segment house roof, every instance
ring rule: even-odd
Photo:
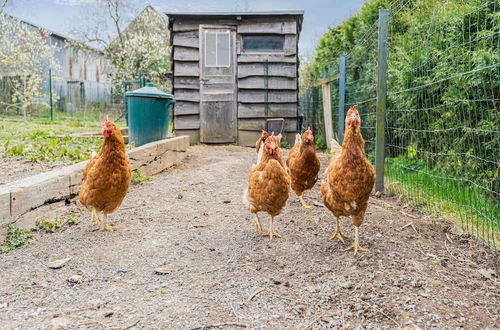
[[[48,32],[49,34],[60,38],[61,39],[75,42],[80,44],[86,48],[102,55],[104,54],[103,51],[97,48],[91,46],[83,42],[54,31],[51,30],[31,22],[24,19],[19,18],[9,14],[6,13],[4,14],[19,21],[27,25],[29,25],[35,28],[41,29]]]

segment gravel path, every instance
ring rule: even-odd
[[[58,234],[38,233],[34,242],[0,257],[0,328],[187,329],[208,327],[220,324],[221,328],[234,329],[246,326],[257,329],[392,328],[400,327],[443,328],[500,328],[499,259],[447,224],[407,209],[394,197],[371,198],[367,218],[361,229],[361,243],[371,251],[356,257],[342,249],[349,244],[326,239],[334,230],[334,218],[324,207],[302,210],[293,193],[284,212],[277,218],[275,230],[283,236],[273,240],[257,235],[251,215],[242,205],[241,198],[248,172],[256,157],[254,150],[231,146],[217,147],[196,146],[189,149],[189,158],[181,165],[155,176],[154,182],[132,187],[122,207],[110,217],[110,222],[119,226],[118,232],[98,232],[88,213],[75,205],[68,206],[67,212],[82,211],[80,224]],[[49,261],[72,257],[62,269],[53,270],[45,266]],[[321,201],[318,184],[304,197],[309,203]],[[352,237],[353,229],[349,220],[342,219],[342,228]],[[322,155],[321,175],[326,165],[326,156]],[[166,274],[160,275],[153,271],[162,266]],[[269,217],[265,214],[263,226],[267,228]]]

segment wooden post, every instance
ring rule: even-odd
[[[339,100],[338,123],[338,142],[341,146],[343,142],[344,130],[345,114],[344,116],[345,100],[346,74],[346,55],[341,55],[339,61],[339,71],[340,75],[339,80]]]
[[[323,109],[326,143],[329,150],[331,150],[331,142],[333,130],[332,120],[331,97],[331,82],[327,82],[322,85]],[[328,72],[323,72],[323,78],[326,78]]]
[[[378,66],[377,89],[376,120],[376,155],[375,164],[376,176],[375,191],[384,191],[384,174],[385,152],[385,129],[386,109],[387,87],[387,51],[388,29],[388,10],[379,10],[378,33]]]

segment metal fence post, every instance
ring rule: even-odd
[[[312,87],[312,124],[311,122],[312,127],[313,135],[317,135],[318,134],[316,122],[317,122],[317,105],[318,91],[317,87]]]
[[[323,111],[324,129],[324,136],[327,147],[331,151],[332,147],[331,142],[333,131],[332,117],[331,100],[331,82],[329,81],[322,84]],[[323,79],[327,79],[327,73],[326,70],[323,74]]]
[[[52,84],[52,77],[51,68],[49,68],[49,95],[50,113],[50,119],[52,122],[53,118],[53,101]]]
[[[343,142],[345,114],[344,113],[345,102],[346,74],[346,55],[341,55],[339,61],[339,71],[340,75],[339,82],[339,100],[338,123],[338,142],[341,146]]]
[[[386,109],[387,87],[387,51],[388,29],[388,10],[379,10],[378,33],[378,66],[377,89],[376,118],[376,153],[375,164],[376,176],[375,191],[384,191],[384,174],[385,152],[385,129]]]

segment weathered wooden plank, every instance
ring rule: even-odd
[[[214,25],[214,20],[209,19],[205,19],[202,17],[196,17],[196,18],[184,20],[185,19],[179,20],[174,20],[172,28],[174,32],[198,31],[199,31],[199,26],[207,24],[208,25]],[[228,18],[218,18],[215,24],[220,25],[235,25],[239,23],[236,19]]]
[[[238,27],[237,32],[240,34],[248,33],[271,34],[297,34],[297,24],[296,20],[284,19],[280,21],[269,22],[269,20],[255,19],[253,20],[246,20],[241,23]]]
[[[297,68],[296,64],[274,63],[270,63],[268,66],[268,76],[275,76],[290,77],[292,78],[297,77]],[[238,78],[242,78],[252,76],[264,76],[264,63],[240,63],[238,66]]]
[[[238,129],[241,130],[259,131],[267,129],[267,120],[264,118],[257,118],[253,119],[238,119]],[[297,130],[297,122],[296,118],[285,119],[283,130],[284,131],[288,132]]]
[[[245,131],[241,130],[243,131],[238,131],[238,139],[239,145],[249,147],[255,147],[256,142],[260,137],[262,132],[258,131]]]
[[[197,62],[179,62],[175,61],[174,64],[174,76],[182,76],[199,77],[199,63]]]
[[[270,103],[268,110],[268,117],[296,118],[298,113],[297,110],[297,103]],[[238,118],[265,118],[265,104],[238,103]]]
[[[172,29],[175,32],[198,31],[199,31],[199,22],[183,21],[175,21],[173,24]]]
[[[294,55],[290,56],[286,56],[281,54],[259,54],[243,53],[238,54],[238,63],[263,63],[267,59],[271,63],[297,63],[297,57]]]
[[[203,95],[203,101],[206,102],[231,102],[235,100],[235,96],[233,91],[215,91],[213,92],[204,92]]]
[[[190,143],[191,145],[200,143],[200,131],[197,129],[190,130],[180,129],[175,129],[174,131],[174,135],[177,136],[188,135],[190,138]]]
[[[200,88],[200,82],[198,77],[176,77],[174,80],[174,88],[177,89],[195,89],[199,90]]]
[[[332,76],[318,80],[317,82],[312,85],[315,86],[320,86],[324,84],[330,83],[332,81],[336,80],[340,78],[340,74],[337,74]]]
[[[292,90],[298,90],[297,82],[297,78],[273,77],[268,77],[268,84],[267,89]],[[238,80],[238,89],[265,89],[265,77],[259,77],[253,76],[255,77],[251,77],[243,78]]]
[[[174,57],[173,55],[174,60],[179,61],[199,61],[199,49],[195,48],[191,48],[179,46],[174,47]]]
[[[297,91],[268,91],[268,103],[297,103]],[[238,101],[244,103],[265,103],[265,90],[241,90],[238,94]]]
[[[180,116],[176,115],[174,119],[174,126],[176,130],[185,129],[199,129],[200,127],[200,118],[199,114],[195,114],[197,115],[184,115]]]
[[[189,31],[187,32],[180,32],[174,33],[173,38],[173,45],[176,46],[190,47],[195,48],[199,48],[199,32],[197,31]]]
[[[288,56],[289,55],[293,55],[297,54],[297,36],[295,35],[287,35],[285,36],[284,47],[284,54]]]
[[[175,94],[174,96],[176,100],[183,101],[199,102],[200,100],[200,94],[198,90],[181,89],[177,89],[175,90]]]
[[[180,101],[178,99],[174,105],[174,114],[175,116],[180,115],[186,115],[199,114],[200,110],[200,104],[196,102],[192,102]]]

